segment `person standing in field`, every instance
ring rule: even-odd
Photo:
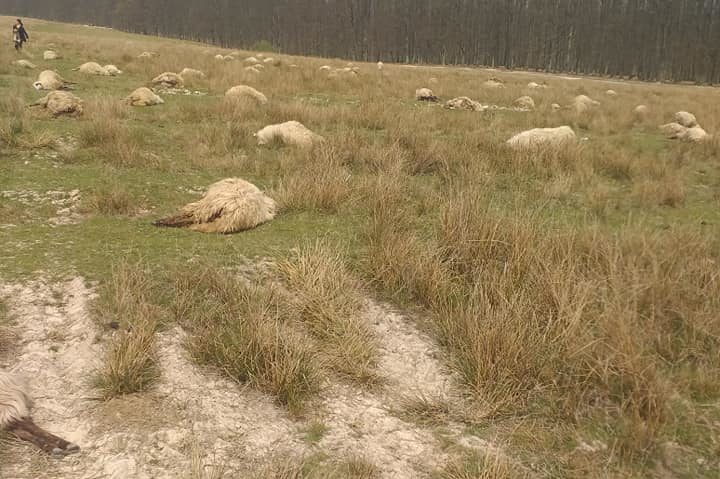
[[[21,51],[23,43],[28,41],[29,37],[20,18],[16,22],[13,26],[13,38],[14,44],[16,51]]]

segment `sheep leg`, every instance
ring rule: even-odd
[[[48,432],[38,426],[29,418],[25,418],[21,420],[16,421],[8,427],[8,430],[18,438],[33,444],[42,450],[49,454],[62,456],[72,454],[80,451],[78,446]]]

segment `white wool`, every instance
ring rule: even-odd
[[[201,200],[187,205],[182,209],[183,213],[191,215],[195,223],[188,228],[203,232],[227,234],[250,229],[273,219],[276,214],[276,203],[251,183],[239,178],[229,178],[220,181],[210,186],[207,193]]]
[[[278,141],[286,145],[307,148],[311,147],[316,143],[323,141],[323,137],[316,134],[297,121],[289,121],[284,123],[266,126],[255,134],[258,140],[258,145],[266,145]]]
[[[255,64],[260,63],[260,62],[256,57],[252,56],[247,58],[243,61],[246,63]]]
[[[205,75],[202,71],[195,69],[185,67],[182,71],[178,74],[186,80],[189,78],[205,78]]]
[[[261,105],[267,104],[268,101],[266,96],[262,93],[255,89],[249,86],[243,85],[239,85],[233,87],[226,91],[225,96],[229,98],[240,98],[242,97],[251,98]]]
[[[58,58],[58,54],[55,51],[49,50],[43,52],[43,59],[46,60],[54,60]]]
[[[600,105],[600,102],[596,101],[585,95],[579,95],[574,98],[573,102],[573,106],[577,113],[583,113],[588,111],[594,107]]]
[[[543,89],[547,88],[547,85],[545,84],[539,84],[536,82],[529,82],[527,86],[530,89]]]
[[[679,123],[675,122],[673,122],[666,124],[662,125],[658,128],[670,139],[675,139],[679,138],[685,134],[687,128]]]
[[[143,59],[153,58],[153,57],[157,56],[157,53],[153,52],[145,51],[146,52],[142,52],[138,57],[138,58]]]
[[[576,138],[574,131],[568,125],[555,128],[538,128],[524,131],[514,136],[505,143],[513,149],[526,149],[540,147],[550,147],[559,146]]]
[[[17,60],[13,63],[21,67],[29,69],[35,69],[36,65],[29,61],[25,59],[19,59],[21,60]]]
[[[270,64],[275,62],[276,60],[272,57],[267,57],[269,58],[266,58],[262,61],[266,64]]]
[[[265,57],[266,56],[262,53],[258,53],[256,54],[257,58],[261,59]]]
[[[261,70],[257,68],[257,65],[253,66],[249,66],[244,68],[244,71],[254,74],[260,74],[261,72]]]
[[[83,103],[81,99],[69,92],[68,91],[51,91],[49,94],[35,102],[32,106],[41,106],[49,111],[55,117],[62,115],[70,115],[74,116],[83,113]]]
[[[649,111],[649,108],[645,105],[641,105],[636,106],[633,110],[633,115],[634,113],[635,117],[639,119],[644,117],[648,115]]]
[[[482,104],[467,97],[458,97],[445,102],[445,108],[450,109],[457,110],[480,111],[485,111],[486,109]]]
[[[319,68],[319,71],[323,71],[328,72],[332,70],[332,68],[331,67],[327,65],[324,65]]]
[[[231,55],[227,55],[223,57],[223,60],[228,61],[232,61],[236,59]]]
[[[95,62],[88,62],[83,64],[79,67],[77,69],[80,73],[93,75],[107,76],[111,74],[102,66]]]
[[[220,54],[218,54],[213,57],[217,60],[222,61],[224,60],[224,56]]]
[[[529,96],[522,96],[513,101],[513,105],[519,108],[530,110],[535,109],[535,103],[533,99]]]
[[[699,125],[698,124],[696,117],[691,113],[684,111],[680,111],[674,114],[674,121],[688,128],[691,128]]]
[[[420,88],[415,91],[415,96],[417,101],[437,101],[438,98],[436,97],[431,89],[427,88]]]
[[[184,82],[181,76],[175,73],[171,72],[164,72],[153,79],[152,82],[153,84],[168,88],[183,87]]]
[[[4,429],[15,421],[29,417],[32,402],[29,396],[26,384],[18,377],[9,373],[4,370],[0,370],[0,430]]]
[[[614,97],[618,95],[617,92],[611,89],[608,90],[604,93],[608,96]]]
[[[133,92],[126,98],[126,102],[132,106],[151,106],[165,103],[164,100],[147,87],[140,87]]]
[[[497,78],[493,77],[482,84],[487,88],[490,88],[495,89],[504,88],[504,84],[503,81]]]
[[[553,111],[557,111],[561,109],[562,108],[559,104],[555,103],[553,103],[552,105],[551,103],[551,108]]]
[[[104,68],[108,73],[108,74],[113,76],[120,75],[124,72],[120,71],[115,65],[109,64],[110,65],[105,65]]]
[[[380,71],[382,71],[384,66],[384,63],[381,61],[380,60],[377,64],[377,69]]]
[[[685,141],[696,142],[702,141],[708,138],[709,136],[705,130],[699,126],[695,126],[687,129],[685,132],[685,134],[680,138]]]
[[[39,73],[38,80],[34,83],[34,87],[39,90],[55,90],[64,88],[67,86],[67,82],[57,73],[51,70],[46,70]]]

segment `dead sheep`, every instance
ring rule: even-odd
[[[35,64],[34,64],[28,60],[24,59],[20,59],[13,62],[14,64],[23,68],[32,69],[33,69],[37,68]]]
[[[417,101],[436,102],[440,100],[433,92],[433,91],[428,88],[420,88],[415,91],[415,97]]]
[[[332,69],[331,67],[327,65],[320,66],[318,70],[322,72],[328,72],[332,71]]]
[[[114,76],[121,75],[123,72],[116,67],[115,65],[109,64],[110,65],[105,65],[103,68],[107,71],[109,75]]]
[[[224,61],[234,61],[235,59],[236,58],[231,55],[225,55],[223,58]]]
[[[58,59],[58,55],[55,51],[49,50],[43,52],[43,59],[46,60],[54,60]]]
[[[551,110],[554,111],[558,111],[562,109],[562,107],[558,104],[556,103],[552,103],[551,106]]]
[[[384,63],[382,61],[378,61],[377,64],[377,69],[378,71],[382,71],[384,67]]]
[[[184,86],[184,82],[182,77],[176,73],[170,72],[164,72],[153,79],[152,82],[153,85],[158,86],[165,88],[180,88]]]
[[[264,65],[265,64],[270,64],[274,65],[279,64],[279,61],[272,57],[268,57],[263,60]]]
[[[228,234],[248,230],[256,227],[271,220],[275,217],[277,208],[274,200],[267,196],[254,185],[240,178],[227,178],[211,185],[203,198],[198,201],[190,203],[183,207],[178,215],[156,221],[155,226],[172,227],[186,227],[192,230],[207,233],[215,233]]]
[[[267,104],[268,100],[266,96],[262,93],[255,89],[249,86],[243,85],[239,85],[233,87],[226,91],[225,96],[228,98],[250,98],[257,102],[258,104],[263,105]]]
[[[154,52],[144,51],[137,57],[140,59],[148,59],[156,57],[158,54]]]
[[[586,95],[577,95],[573,100],[573,108],[575,109],[576,113],[581,114],[589,111],[593,108],[600,105],[600,102],[592,99]]]
[[[687,128],[691,128],[699,125],[698,124],[696,117],[691,113],[684,111],[680,111],[674,114],[674,118],[675,122]]]
[[[260,62],[257,57],[252,56],[245,59],[244,62],[252,65],[260,63]]]
[[[634,117],[638,120],[641,120],[645,118],[649,113],[649,108],[645,105],[642,104],[637,106],[633,109],[633,113]]]
[[[220,54],[218,54],[214,56],[215,60],[222,61],[224,61],[224,56]]]
[[[529,82],[527,86],[530,89],[544,89],[548,88],[548,85],[543,83],[544,84],[539,84],[536,82]]]
[[[140,87],[131,93],[125,100],[130,106],[151,106],[163,104],[164,100],[147,87]]]
[[[492,77],[482,84],[487,88],[496,89],[505,88],[504,82],[500,79],[496,77]]]
[[[71,89],[74,83],[64,80],[57,72],[50,70],[45,70],[40,73],[37,80],[33,85],[36,90],[56,90]]]
[[[195,69],[185,67],[179,74],[184,80],[187,80],[193,78],[205,78],[205,74],[202,71]]]
[[[299,122],[295,121],[288,121],[288,122],[266,126],[254,135],[257,139],[259,145],[267,145],[277,141],[285,145],[303,148],[310,148],[315,144],[324,141],[323,137],[314,133]]]
[[[618,93],[615,91],[611,89],[610,89],[605,92],[606,97],[607,96],[614,97],[618,96]]]
[[[705,141],[709,136],[705,130],[699,126],[688,127],[676,122],[672,122],[660,126],[661,131],[665,134],[668,139],[677,139],[682,141],[695,142]]]
[[[48,110],[53,117],[57,117],[62,115],[75,116],[81,115],[83,111],[83,104],[81,99],[69,92],[56,90],[51,92],[44,97],[38,100],[29,106],[40,106]]]
[[[473,100],[468,97],[458,97],[450,100],[445,103],[444,108],[454,110],[480,111],[484,111],[486,109],[483,105],[478,102]]]
[[[556,147],[575,140],[576,136],[573,130],[568,125],[555,128],[538,128],[524,131],[507,140],[506,144],[513,149],[519,150],[543,147]]]
[[[78,71],[84,74],[90,75],[109,76],[110,74],[104,67],[99,64],[95,62],[87,62],[76,68],[72,71]]]
[[[529,96],[521,96],[514,101],[513,104],[516,107],[528,110],[535,110],[535,103],[533,99]]]
[[[30,412],[33,406],[27,386],[22,379],[3,370],[0,370],[0,430],[6,430],[17,438],[31,443],[45,452],[57,456],[62,456],[79,452],[78,446],[48,432],[36,425],[32,419]]]

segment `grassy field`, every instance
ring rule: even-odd
[[[509,460],[448,448],[451,459],[428,476],[445,478],[574,477],[717,477],[720,465],[720,274],[720,139],[690,145],[665,139],[657,128],[680,110],[692,111],[709,134],[720,131],[720,91],[712,88],[635,83],[479,69],[360,65],[359,75],[329,78],[320,65],[346,66],[344,61],[271,55],[281,62],[255,75],[244,70],[245,51],[234,61],[216,61],[215,53],[228,53],[212,46],[125,34],[107,29],[27,21],[32,40],[20,56],[8,46],[0,52],[0,277],[7,284],[81,276],[99,284],[96,314],[108,342],[107,357],[95,385],[105,399],[151,389],[158,375],[155,334],[178,325],[190,336],[186,346],[196,360],[269,395],[296,417],[311,417],[317,396],[327,380],[372,390],[380,387],[377,343],[360,315],[366,295],[407,310],[442,349],[442,362],[456,374],[462,393],[462,409],[431,398],[386,405],[438,432],[450,422],[460,422],[469,434],[501,442]],[[197,198],[209,184],[234,175],[252,181],[282,205],[277,219],[254,230],[227,236],[152,227],[152,221]],[[53,69],[76,84],[86,112],[79,118],[55,118],[25,106],[41,96],[31,85],[42,69]],[[186,66],[204,71],[207,77],[188,86],[204,95],[164,95],[165,105],[131,109],[121,99],[165,70],[178,72]],[[296,119],[327,140],[311,150],[257,146],[253,133],[266,125]],[[569,124],[582,140],[553,150],[512,152],[503,142],[521,130]],[[414,91],[428,86],[444,100],[466,95],[483,103],[510,106],[515,98],[528,93],[538,106],[534,111],[463,112],[414,101]],[[287,466],[265,477],[377,477],[374,465],[351,459],[322,465]],[[238,84],[250,84],[269,97],[267,106],[225,100],[224,91]],[[87,61],[116,64],[125,73],[116,77],[90,77],[71,70]],[[584,115],[567,108],[554,112],[550,104],[568,105],[577,94],[587,94],[602,104]],[[237,272],[249,262],[271,265],[247,278]],[[115,335],[103,325],[113,317],[130,333]],[[487,89],[482,83],[494,75],[506,82],[503,89]],[[651,113],[639,120],[632,114],[636,105],[647,104]],[[38,65],[34,71],[11,63],[21,56]],[[45,49],[58,50],[61,60],[43,61]],[[528,81],[547,82],[547,89],[528,90]],[[145,50],[159,53],[152,59],[137,58]]]

